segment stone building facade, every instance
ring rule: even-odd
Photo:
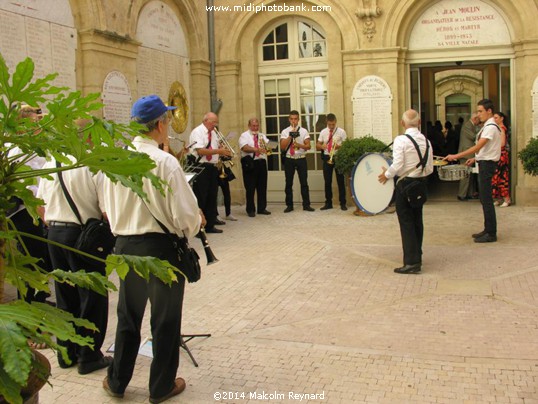
[[[401,113],[410,107],[420,110],[423,121],[450,120],[455,124],[458,117],[468,117],[480,98],[489,98],[511,118],[512,195],[518,204],[536,205],[538,200],[538,179],[524,174],[515,154],[538,132],[538,28],[534,19],[538,12],[538,0],[438,0],[268,1],[236,2],[229,0],[216,0],[214,6],[216,90],[222,105],[219,112],[221,132],[232,133],[231,144],[237,144],[237,135],[245,130],[247,121],[252,116],[260,117],[262,130],[276,141],[278,134],[286,125],[289,109],[298,109],[302,115],[302,124],[315,138],[324,125],[325,114],[332,111],[351,138],[371,134],[388,143],[398,133]],[[174,136],[184,140],[210,108],[211,62],[209,58],[208,14],[206,1],[191,0],[20,0],[16,3],[0,0],[0,50],[11,67],[26,55],[35,58],[37,73],[61,72],[60,82],[85,93],[102,91],[105,108],[102,114],[109,119],[127,120],[130,102],[145,94],[156,93],[166,100],[172,82],[178,81],[184,90],[186,124],[183,132]],[[322,171],[318,154],[312,152],[308,159],[310,188],[313,201],[323,201]],[[276,152],[270,160],[269,200],[283,201],[284,178]],[[242,181],[233,181],[233,201],[242,202]]]

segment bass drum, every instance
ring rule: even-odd
[[[382,172],[383,167],[388,168],[392,163],[391,159],[385,155],[380,153],[366,153],[357,162],[352,170],[351,179],[351,187],[352,195],[356,204],[360,209],[369,214],[377,214],[385,210],[388,206],[392,198],[394,190],[394,180],[390,180],[383,184],[378,181],[378,177]]]

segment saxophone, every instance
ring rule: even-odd
[[[257,134],[258,138],[258,146],[266,151],[266,155],[268,156],[272,155],[273,151],[269,148],[267,148],[267,144],[264,139],[263,134],[261,137],[259,133]]]

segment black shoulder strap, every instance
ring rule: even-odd
[[[62,189],[67,200],[72,210],[76,216],[78,220],[81,225],[84,225],[83,220],[82,222],[81,216],[77,207],[67,189],[65,183],[63,179],[62,172],[58,171],[57,175]],[[61,167],[61,163],[57,161],[56,162],[56,167],[59,168]]]
[[[422,170],[424,170],[426,166],[429,149],[429,143],[426,139],[426,150],[424,155],[423,157],[421,153],[419,147],[417,143],[410,135],[406,134],[405,134],[411,141],[413,144],[418,154],[419,158],[419,163],[417,163],[416,168],[418,168],[422,165]]]

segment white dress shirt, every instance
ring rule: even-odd
[[[83,223],[80,223],[77,217],[71,208],[62,189],[57,173],[51,174],[52,180],[46,178],[42,178],[39,184],[37,196],[45,201],[45,221],[49,223],[53,221],[68,222],[80,224],[86,223],[89,218],[94,218],[101,219],[104,211],[102,201],[102,191],[103,173],[94,174],[86,167],[79,168],[65,171],[62,172],[62,177],[66,187],[78,210]],[[53,160],[44,164],[43,169],[56,167],[56,161]],[[70,158],[74,163],[74,158]]]
[[[188,237],[192,237],[198,233],[201,223],[201,218],[196,198],[188,183],[183,171],[176,158],[158,148],[158,143],[149,138],[138,136],[132,141],[138,152],[146,153],[157,164],[152,173],[163,180],[169,186],[165,188],[163,195],[153,187],[148,179],[144,178],[143,190],[147,195],[147,200],[143,201],[139,196],[129,189],[118,183],[114,184],[110,179],[105,178],[103,182],[104,205],[113,233],[120,236],[139,235],[149,233],[164,233],[155,218],[165,225],[171,233],[183,237],[183,233]]]
[[[336,145],[341,145],[343,141],[348,137],[344,129],[337,127],[335,127],[333,131],[333,139],[332,148]],[[328,144],[330,133],[330,128],[324,128],[320,133],[319,138],[318,136],[318,141],[323,143],[324,145]],[[330,152],[326,150],[323,150],[323,154],[329,156]],[[337,153],[337,149],[334,152],[335,156]]]
[[[497,161],[500,159],[501,151],[501,134],[500,130],[493,117],[486,121],[484,125],[480,131],[477,136],[477,141],[483,138],[489,139],[487,143],[477,152],[476,156],[476,160],[479,161],[486,160]]]
[[[248,155],[253,155],[255,160],[260,159],[267,159],[267,155],[261,153],[257,156],[252,152],[246,152],[242,151],[242,147],[246,145],[255,148],[255,140],[254,142],[255,135],[249,130],[244,132],[240,135],[238,143],[239,143],[239,147],[241,151],[241,157],[244,157]],[[257,133],[258,139],[258,147],[260,147],[260,141],[261,137],[267,146],[269,144],[269,140],[265,134],[259,132]]]
[[[307,130],[301,127],[299,127],[299,137],[296,138],[297,143],[301,144],[305,144],[305,140],[310,138],[309,134]],[[286,139],[289,137],[289,133],[293,130],[291,126],[289,126],[281,132],[281,139]],[[300,150],[295,150],[294,158],[295,157],[296,157],[306,154],[306,150],[302,148],[298,149]],[[291,157],[290,151],[292,146],[290,145],[286,154],[287,157]]]
[[[198,159],[199,156],[196,150],[200,148],[205,149],[207,148],[209,141],[208,130],[203,123],[191,131],[189,140],[189,144],[194,144],[191,148],[190,153]],[[206,156],[201,156],[199,163],[207,163],[216,164],[219,159],[219,154],[213,154]],[[211,133],[211,149],[219,149],[219,141],[216,132],[213,130]]]
[[[419,162],[419,157],[415,147],[410,139],[404,135],[409,134],[418,144],[422,156],[423,158],[429,142],[423,134],[416,128],[408,128],[403,135],[399,135],[394,139],[393,148],[393,163],[385,173],[386,178],[390,179],[396,176],[402,177],[408,172],[407,177],[416,178],[425,177],[433,172],[433,151],[430,143],[427,160],[427,162],[423,171],[422,166],[416,167]]]

